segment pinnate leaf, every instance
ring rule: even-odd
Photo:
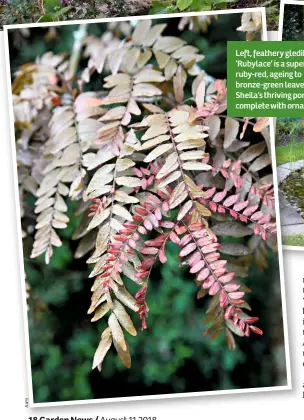
[[[222,244],[220,248],[220,252],[230,255],[237,256],[247,255],[251,253],[250,249],[246,246],[242,244],[236,243],[225,243],[227,244]]]
[[[181,258],[182,257],[183,257],[189,254],[196,249],[196,245],[195,243],[191,243],[187,245],[186,245],[179,254]]]
[[[123,332],[116,317],[114,313],[112,313],[109,318],[108,322],[113,338],[119,345],[122,349],[123,350],[125,351],[127,348]]]
[[[99,365],[103,362],[104,358],[106,355],[111,346],[112,342],[112,335],[111,330],[112,329],[108,328],[103,332],[101,339],[101,341],[95,353],[93,363],[92,369],[96,368]]]
[[[191,210],[192,206],[193,205],[191,200],[190,200],[185,203],[184,204],[180,210],[178,214],[177,219],[179,221],[183,219],[189,212]]]
[[[224,148],[228,148],[237,137],[239,129],[239,123],[237,120],[228,117],[226,120],[225,125],[225,131],[224,144]]]
[[[236,238],[240,238],[248,235],[252,235],[252,229],[240,223],[236,222],[222,222],[224,223],[219,223],[212,226],[212,229],[215,234],[221,236],[231,236]]]
[[[164,144],[159,146],[158,146],[147,155],[144,160],[145,162],[149,162],[153,161],[158,157],[162,155],[167,152],[173,148],[173,145],[171,144]]]
[[[119,301],[115,300],[113,302],[113,311],[120,324],[133,336],[136,336],[137,334],[136,330],[130,317],[123,306]]]

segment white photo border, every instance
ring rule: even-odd
[[[32,408],[45,407],[78,405],[126,401],[135,401],[176,398],[195,397],[218,395],[237,394],[261,392],[276,391],[285,391],[292,390],[289,345],[286,303],[283,262],[278,195],[278,186],[276,177],[274,172],[275,207],[278,226],[278,252],[281,296],[284,334],[284,344],[286,367],[287,385],[255,388],[248,388],[233,390],[209,391],[182,393],[162,394],[139,396],[81,400],[64,401],[41,403],[35,403],[33,397],[32,374],[31,370],[30,347],[26,298],[24,266],[19,203],[18,188],[18,179],[16,161],[16,156],[13,107],[11,84],[11,75],[9,49],[8,31],[14,29],[44,27],[73,25],[77,24],[117,22],[152,19],[166,19],[191,16],[207,16],[227,14],[238,14],[254,12],[260,12],[262,15],[262,41],[266,41],[267,37],[266,14],[265,7],[190,13],[182,13],[151,15],[127,17],[109,18],[43,23],[4,25],[3,29],[5,41],[5,54],[8,92],[8,101],[10,124],[10,134],[12,145],[12,155],[13,173],[15,186],[14,190],[16,209],[16,214],[18,227],[18,250],[20,265],[20,275],[22,298],[26,361],[29,398],[29,406]],[[273,170],[276,170],[275,147],[274,119],[270,117],[271,158]]]

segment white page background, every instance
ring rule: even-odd
[[[24,407],[27,396],[27,381],[24,345],[25,341],[23,326],[17,239],[16,211],[12,165],[12,157],[7,99],[7,88],[5,68],[3,33],[0,33],[0,92],[1,96],[0,111],[0,170],[1,190],[0,213],[0,280],[1,284],[0,317],[1,322],[0,337],[0,379],[1,383],[0,394],[0,418],[7,420],[21,420],[33,417],[40,419],[61,417],[96,418],[114,419],[134,417],[157,417],[157,420],[170,419],[182,420],[203,419],[266,419],[275,420],[289,417],[293,419],[303,419],[304,406],[302,396],[302,377],[304,341],[303,334],[304,325],[303,304],[304,251],[284,251],[285,280],[293,390],[247,394],[224,395],[176,399],[141,401],[86,405],[29,409]],[[276,33],[269,33],[269,39],[274,40]]]

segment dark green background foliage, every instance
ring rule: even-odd
[[[279,15],[279,0],[174,0],[67,0],[63,1],[57,0],[44,0],[44,13],[39,9],[37,0],[0,0],[0,27],[5,24],[36,22],[49,22],[65,20],[90,19],[105,17],[123,16],[168,13],[191,12],[230,9],[234,9],[258,7],[266,7],[267,18],[267,22],[269,30],[274,30],[277,28]]]
[[[50,22],[66,20],[87,19],[100,17],[100,12],[97,6],[103,3],[102,1],[88,0],[70,0],[66,1],[56,0],[43,0],[43,11],[40,9],[38,0],[0,0],[0,26],[7,24],[33,23],[38,22]]]
[[[277,118],[276,123],[276,142],[278,146],[282,145],[286,145],[295,142],[302,142],[304,134],[304,122],[303,118],[299,118],[293,117],[285,118]]]
[[[284,9],[283,32],[282,39],[287,41],[291,41],[296,40],[294,41],[304,40],[304,5],[285,4]]]
[[[71,203],[69,214],[71,221],[69,228],[61,233],[64,245],[56,250],[49,266],[45,266],[42,258],[32,261],[28,257],[32,241],[31,231],[24,241],[25,264],[27,279],[31,286],[29,325],[34,402],[43,402],[172,393],[177,392],[193,392],[254,387],[264,387],[286,384],[284,346],[278,265],[277,255],[270,254],[268,268],[260,271],[254,262],[244,283],[255,292],[248,295],[249,304],[254,308],[253,314],[261,318],[260,324],[265,333],[262,337],[254,335],[250,338],[237,338],[237,350],[229,351],[222,335],[213,341],[202,335],[206,327],[203,323],[208,299],[196,300],[197,286],[186,268],[179,267],[178,249],[171,243],[166,248],[168,260],[165,266],[159,264],[154,267],[149,285],[148,302],[150,309],[148,320],[148,329],[139,333],[137,337],[128,337],[132,356],[132,366],[129,371],[123,367],[114,351],[110,351],[105,360],[102,372],[91,371],[92,359],[106,321],[92,324],[87,313],[90,301],[92,279],[88,279],[89,272],[85,257],[76,261],[73,256],[78,243],[70,239],[78,220],[72,213],[75,205]],[[205,56],[202,66],[214,77],[226,78],[226,40],[244,40],[244,34],[235,30],[240,24],[240,15],[223,16],[212,22],[206,33],[196,33],[185,31],[181,36],[198,47]],[[59,40],[45,41],[46,29],[35,29],[27,39],[16,31],[9,33],[13,72],[20,64],[31,61],[48,49],[58,52],[71,50],[74,26],[58,27]],[[177,19],[170,19],[167,34],[176,34]],[[98,34],[103,29],[103,25],[91,24],[88,32]],[[100,77],[93,81],[94,87],[101,86]],[[33,207],[34,199],[29,197],[28,206]],[[140,329],[140,322],[133,317],[136,326]],[[127,283],[133,293],[132,282]],[[24,219],[24,224],[29,226],[29,220]]]

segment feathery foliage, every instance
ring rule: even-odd
[[[69,201],[79,202],[76,212],[82,218],[72,237],[79,242],[74,258],[90,254],[87,261],[92,269],[90,276],[93,280],[91,304],[88,311],[94,322],[106,319],[107,323],[94,357],[93,366],[100,368],[112,344],[125,367],[132,366],[127,336],[137,334],[137,316],[143,329],[148,328],[149,300],[149,275],[156,261],[166,265],[166,246],[170,241],[179,246],[179,264],[187,266],[198,287],[197,298],[211,297],[205,322],[209,325],[205,332],[213,339],[223,332],[231,349],[235,347],[234,335],[249,337],[252,333],[263,334],[256,324],[259,318],[246,314],[251,309],[245,300],[244,270],[240,266],[240,258],[251,257],[265,268],[268,250],[276,250],[276,235],[273,185],[269,169],[271,162],[267,119],[233,119],[226,116],[226,82],[212,78],[199,66],[204,57],[198,53],[198,49],[176,36],[163,35],[166,25],[143,19],[124,37],[125,23],[110,24],[101,38],[87,35],[83,55],[88,64],[79,76],[75,70],[75,56],[47,53],[35,62],[23,66],[16,72],[13,88],[21,213],[23,217],[28,193],[35,196],[35,229],[32,258],[44,254],[46,264],[50,261],[54,248],[62,245],[58,232],[68,226],[67,210]],[[93,76],[102,79],[104,91],[89,92],[85,89]],[[245,13],[240,30],[245,30],[244,23],[262,19],[258,13]],[[247,135],[248,130],[260,133],[258,143],[251,144]],[[130,292],[130,281],[135,283],[138,291],[134,295]]]

